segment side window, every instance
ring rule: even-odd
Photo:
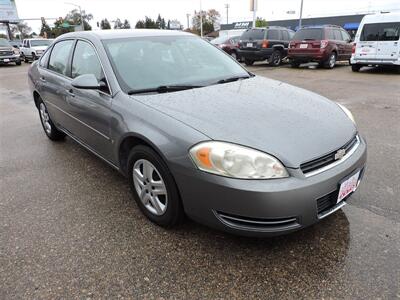
[[[268,29],[267,39],[272,40],[280,40],[280,38],[279,31],[275,29],[270,29],[269,31]]]
[[[333,30],[334,36],[334,40],[342,41],[340,40],[342,40],[342,36],[340,30],[336,29]]]
[[[44,53],[40,59],[39,63],[40,67],[46,68],[47,67],[47,63],[51,52],[51,49],[50,49]]]
[[[336,39],[334,33],[335,32],[331,29],[326,29],[325,33],[326,35],[326,39],[330,40],[334,40]]]
[[[291,31],[287,32],[289,33],[289,37],[291,41],[292,40],[295,34],[295,32]]]
[[[78,77],[78,76],[86,74],[94,74],[98,81],[104,80],[104,76],[102,68],[100,62],[96,53],[92,46],[87,42],[82,41],[78,41],[76,45],[72,62],[72,78]]]
[[[281,31],[282,35],[282,38],[285,42],[286,41],[290,40],[289,33],[285,30],[283,30]]]
[[[67,66],[71,49],[73,45],[74,41],[72,40],[65,40],[67,41],[62,41],[55,44],[50,55],[48,69],[56,72],[63,75],[67,75]]]
[[[346,31],[342,30],[341,29],[342,38],[344,41],[348,41],[351,40],[350,36]]]

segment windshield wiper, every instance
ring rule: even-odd
[[[235,77],[231,77],[223,79],[222,79],[216,82],[216,84],[220,84],[232,82],[237,81],[241,79],[247,79],[251,77],[252,76],[233,76]]]
[[[139,89],[128,91],[128,95],[138,94],[149,93],[165,93],[170,92],[179,91],[197,88],[204,87],[200,85],[162,85],[164,86],[160,86],[153,88]]]

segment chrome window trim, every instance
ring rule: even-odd
[[[353,145],[353,146],[346,154],[343,158],[334,162],[333,163],[316,170],[312,171],[308,173],[304,174],[306,178],[308,178],[316,175],[331,169],[339,165],[344,162],[351,156],[352,156],[359,146],[361,142],[359,135],[356,135],[357,142]]]

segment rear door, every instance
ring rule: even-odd
[[[379,24],[364,24],[360,35],[360,39],[356,46],[355,57],[357,59],[376,60],[377,54],[379,35]]]
[[[399,56],[399,49],[400,27],[400,22],[390,23],[385,23],[379,24],[379,40],[377,46],[377,54],[376,58],[379,60],[397,60]]]
[[[344,59],[345,55],[346,48],[346,44],[342,37],[341,30],[338,28],[334,28],[332,29],[333,33],[335,42],[337,46],[338,52],[338,59],[340,60]]]

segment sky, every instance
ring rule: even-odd
[[[252,12],[250,12],[250,0],[128,0],[30,0],[16,0],[19,18],[59,18],[75,7],[64,3],[71,2],[79,5],[86,11],[93,14],[94,20],[90,23],[96,28],[96,22],[106,18],[111,21],[117,18],[128,19],[133,27],[139,19],[144,19],[145,15],[156,19],[159,13],[166,19],[178,19],[186,28],[187,24],[187,14],[192,14],[196,10],[200,10],[200,2],[203,10],[215,9],[221,13],[221,24],[226,24],[226,13],[225,4],[229,4],[229,22],[246,21],[252,20]],[[345,14],[362,13],[385,10],[395,10],[400,12],[400,0],[304,0],[303,17],[345,15]],[[258,7],[257,16],[262,17],[268,20],[289,19],[298,18],[301,0],[258,0]],[[27,21],[34,31],[38,32],[40,27],[40,21]],[[295,11],[295,14],[287,14],[288,11]],[[54,23],[50,19],[48,23]]]

